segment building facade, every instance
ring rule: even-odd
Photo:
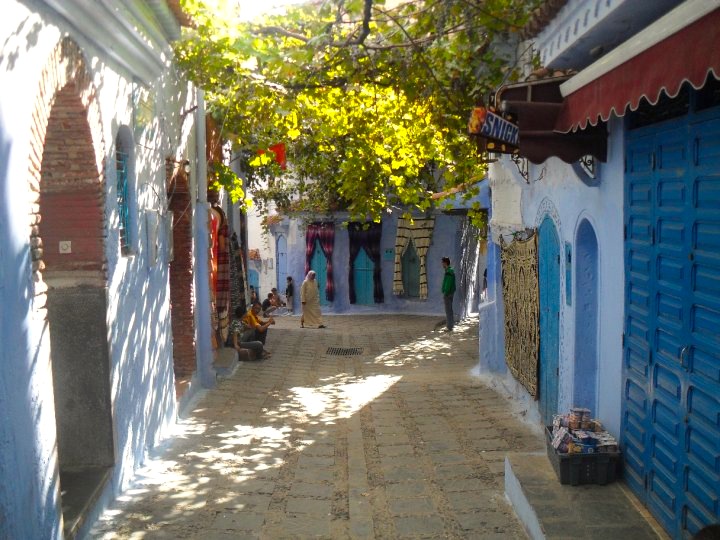
[[[209,308],[197,300],[194,270],[208,265],[199,239],[207,245],[206,204],[199,196],[197,178],[204,178],[204,125],[201,97],[173,66],[170,42],[179,37],[182,14],[174,2],[11,1],[3,5],[0,101],[0,358],[0,479],[0,538],[59,538],[79,535],[116,493],[125,488],[150,449],[167,436],[178,411],[178,396],[195,382],[212,385],[210,342],[194,329],[209,327]],[[189,357],[174,358],[171,312],[189,321],[190,345],[199,344]],[[169,285],[173,271],[181,274],[185,290],[172,299]],[[177,373],[187,377],[187,384],[176,392]],[[189,311],[178,315],[183,302]]]
[[[496,106],[515,115],[519,126],[519,159],[501,158],[489,172],[493,193],[490,300],[481,310],[481,321],[498,332],[481,334],[481,368],[505,375],[511,390],[531,405],[537,420],[546,423],[572,406],[587,406],[622,443],[625,481],[674,538],[690,537],[705,525],[720,521],[720,362],[717,326],[720,316],[719,260],[716,240],[720,232],[720,205],[716,196],[719,174],[717,129],[720,121],[718,45],[719,3],[689,0],[645,3],[617,0],[597,2],[574,0],[553,3],[530,24],[531,37],[545,69],[526,81],[497,90]],[[536,362],[531,383],[511,363],[507,345],[513,338],[514,293],[502,279],[514,255],[505,253],[507,245],[527,238],[535,244],[535,282],[538,292],[536,326],[526,332],[537,340],[528,347]]]

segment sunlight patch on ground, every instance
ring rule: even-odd
[[[390,350],[377,356],[374,363],[379,364],[383,364],[389,367],[398,367],[416,364],[421,361],[435,360],[440,356],[449,355],[452,351],[452,345],[445,340],[438,338],[422,338],[408,344]]]
[[[377,375],[363,378],[344,376],[332,377],[336,381],[317,387],[296,387],[289,389],[295,394],[294,403],[280,408],[286,415],[291,408],[294,413],[317,418],[326,424],[333,424],[338,418],[348,418],[386,391],[399,380],[401,376]],[[301,406],[303,410],[297,410],[297,405]]]

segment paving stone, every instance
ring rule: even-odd
[[[383,445],[378,447],[378,451],[382,457],[387,456],[395,456],[414,455],[414,447],[411,445]]]
[[[428,493],[430,487],[428,483],[423,481],[410,481],[386,485],[385,488],[388,498],[406,498],[420,496]]]
[[[392,514],[397,516],[404,515],[421,515],[436,513],[437,511],[429,497],[420,497],[418,498],[404,498],[396,499],[392,498],[388,500],[389,509]]]
[[[400,537],[411,537],[415,536],[428,537],[432,537],[436,538],[444,536],[445,530],[443,521],[439,516],[431,515],[420,515],[418,516],[396,517],[394,519],[395,527]]]
[[[332,497],[335,488],[332,485],[319,483],[294,482],[289,492],[289,495],[297,497],[306,497],[322,499],[328,499]]]
[[[332,482],[334,479],[334,470],[330,468],[316,469],[308,467],[309,468],[296,469],[294,478],[297,481],[316,483]]]
[[[456,514],[456,519],[464,530],[485,530],[483,531],[493,530],[500,533],[508,523],[507,517],[504,513],[496,511],[479,510],[474,512]]]
[[[427,474],[415,467],[391,467],[393,468],[383,469],[383,473],[384,479],[388,482],[404,482],[423,479],[427,477]]]
[[[265,515],[262,513],[240,512],[228,512],[220,512],[213,520],[210,525],[211,529],[228,531],[253,530],[259,531],[265,520]]]
[[[462,463],[458,464],[437,465],[434,470],[436,477],[441,479],[464,478],[468,478],[474,475],[475,471],[471,465]]]
[[[327,500],[315,499],[304,497],[288,497],[287,499],[286,512],[294,514],[310,514],[320,516],[328,516],[331,512],[331,501]]]

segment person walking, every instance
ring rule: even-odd
[[[453,303],[453,299],[456,288],[454,270],[450,264],[450,259],[447,257],[441,257],[442,265],[444,269],[444,275],[441,288],[441,291],[443,295],[446,318],[446,331],[450,332],[453,331],[454,325]]]
[[[307,275],[301,286],[300,295],[302,309],[301,322],[301,327],[304,327],[306,323],[311,326],[317,325],[320,328],[325,328],[322,319],[320,308],[320,302],[319,291],[316,278],[316,271],[310,270]]]

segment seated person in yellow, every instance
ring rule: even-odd
[[[255,302],[242,319],[242,323],[247,329],[248,339],[245,341],[259,341],[264,344],[265,344],[267,336],[267,330],[270,326],[275,324],[275,320],[271,317],[266,320],[262,320],[259,316],[262,310],[261,304],[259,302]]]
[[[246,328],[242,321],[245,311],[242,307],[237,307],[235,311],[235,319],[232,321],[230,329],[234,348],[239,351],[243,349],[251,351],[251,355],[250,359],[257,359],[266,358],[271,355],[264,349],[263,343],[252,339],[254,335],[254,329],[250,329]]]

